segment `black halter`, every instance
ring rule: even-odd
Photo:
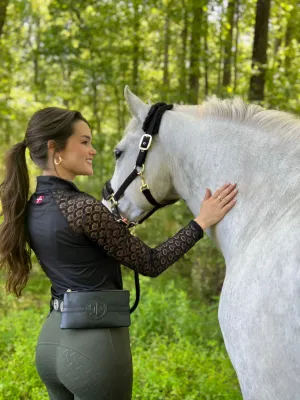
[[[136,162],[136,164],[133,170],[114,194],[110,181],[107,181],[102,191],[103,198],[110,203],[112,213],[116,216],[118,222],[125,224],[129,228],[134,226],[140,224],[152,215],[157,210],[168,205],[175,203],[178,199],[173,200],[162,204],[157,202],[152,195],[143,175],[146,156],[151,145],[153,135],[158,134],[161,122],[164,112],[173,108],[172,104],[168,105],[162,101],[151,106],[142,128],[145,133],[142,137],[139,146],[140,150]],[[141,219],[137,222],[132,222],[126,223],[119,212],[118,205],[119,199],[123,196],[125,191],[137,176],[141,176],[142,184],[140,189],[150,204],[151,204],[155,207]],[[133,312],[136,308],[138,304],[140,295],[138,271],[135,271],[136,295],[136,299],[134,304],[130,311]]]
[[[168,105],[162,102],[153,104],[143,124],[142,130],[143,129],[145,133],[142,137],[139,146],[140,151],[137,158],[135,167],[116,192],[114,194],[110,181],[107,181],[102,192],[103,198],[110,203],[112,213],[116,216],[118,221],[127,225],[129,228],[136,225],[140,224],[152,215],[157,210],[168,205],[175,203],[178,199],[162,204],[157,202],[152,195],[143,175],[146,156],[151,145],[153,135],[158,134],[160,125],[164,112],[173,108],[173,105]],[[125,191],[137,176],[141,176],[142,182],[140,189],[150,204],[151,204],[155,207],[138,222],[133,222],[125,223],[120,213],[118,207],[118,201],[123,196]]]

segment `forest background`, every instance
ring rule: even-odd
[[[300,110],[300,17],[300,0],[147,0],[143,1],[89,0],[0,0],[0,160],[0,182],[4,176],[4,160],[7,150],[23,139],[28,121],[36,110],[50,105],[80,110],[92,126],[94,145],[98,152],[92,177],[77,177],[74,183],[81,189],[100,199],[104,182],[111,177],[114,168],[113,149],[122,136],[130,116],[123,98],[123,89],[126,84],[144,100],[189,104],[200,103],[213,94],[223,98],[239,95],[246,101],[259,103],[267,108],[274,108],[299,114]],[[132,315],[131,338],[134,367],[133,399],[153,400],[178,399],[182,400],[241,399],[237,378],[226,353],[217,318],[218,303],[225,272],[224,258],[206,236],[193,249],[161,276],[155,279],[141,277],[141,300],[138,310]],[[4,293],[5,276],[1,274],[0,309],[0,400],[44,400],[49,397],[34,368],[34,352],[39,330],[48,311],[50,284],[33,256],[34,265],[28,285],[19,299]],[[136,234],[150,246],[156,246],[191,220],[192,216],[182,201],[157,213],[137,229]],[[35,189],[36,177],[41,174],[27,154],[32,193]],[[125,287],[134,291],[132,272],[123,267]]]

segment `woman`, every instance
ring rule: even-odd
[[[45,273],[51,282],[52,306],[41,330],[36,348],[36,364],[37,370],[48,391],[51,400],[127,400],[131,398],[132,384],[132,366],[128,327],[95,329],[60,329],[63,294],[68,291],[111,290],[123,290],[120,263],[132,269],[136,268],[141,275],[156,277],[185,254],[203,235],[203,230],[220,221],[235,203],[234,197],[237,192],[234,185],[224,185],[211,196],[207,190],[198,216],[171,238],[153,250],[136,237],[131,235],[126,226],[119,224],[105,206],[93,197],[79,190],[72,181],[78,175],[93,175],[92,159],[97,153],[92,144],[92,135],[89,125],[80,112],[50,107],[36,112],[30,120],[24,141],[15,145],[8,154],[6,160],[6,175],[0,191],[4,220],[0,228],[0,267],[7,267],[9,273],[6,287],[8,292],[13,292],[19,297],[28,279],[31,267],[30,253],[32,249]],[[44,171],[37,179],[36,190],[28,201],[29,181],[25,155],[25,147],[29,148],[31,160]]]

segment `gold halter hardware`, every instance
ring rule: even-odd
[[[142,164],[142,168],[141,171],[140,171],[136,174],[140,175],[142,183],[141,187],[140,185],[140,189],[141,193],[144,189],[149,189],[149,187],[147,183],[146,185],[144,174],[143,176],[144,168],[144,164]]]
[[[111,206],[116,206],[118,205],[118,201],[116,201],[114,197],[114,192],[112,195],[111,194],[107,200],[109,203],[110,201]]]

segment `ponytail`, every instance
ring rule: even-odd
[[[53,140],[56,146],[56,150],[65,150],[69,137],[73,135],[73,126],[76,121],[81,120],[89,124],[79,111],[66,109],[55,107],[47,107],[35,112],[28,123],[25,135],[26,140],[15,145],[8,153],[5,160],[5,179],[0,185],[0,207],[2,205],[2,210],[0,214],[0,218],[4,216],[0,229],[0,270],[6,268],[8,272],[8,278],[6,284],[6,292],[15,294],[19,298],[27,282],[32,268],[30,243],[27,233],[26,208],[29,192],[29,178],[25,155],[27,145],[29,149],[30,158],[39,168],[44,169],[48,167],[48,141]],[[25,245],[28,244],[28,251]]]
[[[32,266],[31,259],[31,250],[26,248],[27,237],[26,232],[26,208],[29,192],[29,176],[26,161],[26,142],[24,141],[13,146],[11,150],[7,153],[5,160],[5,176],[4,180],[0,185],[0,200],[2,208],[0,217],[4,216],[0,229],[0,269],[7,269],[8,274],[5,288],[8,293],[14,293],[18,298],[27,283]]]

